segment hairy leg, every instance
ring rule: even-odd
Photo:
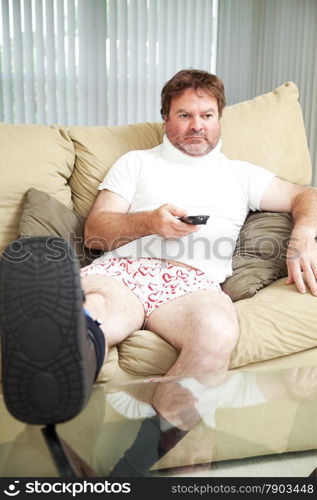
[[[101,329],[105,335],[108,347],[111,347],[121,342],[130,334],[134,331],[142,328],[144,320],[144,309],[141,302],[132,291],[128,289],[125,285],[113,278],[98,274],[82,277],[81,281],[85,296],[85,301],[84,306],[94,318],[101,321]]]
[[[167,373],[166,376],[186,377],[193,376],[202,383],[213,385],[219,384],[225,380],[231,354],[237,342],[239,333],[238,321],[234,307],[229,297],[224,294],[207,290],[192,292],[164,304],[152,313],[146,324],[146,328],[158,334],[177,349],[180,353],[178,359]],[[162,381],[155,392],[152,403],[156,410],[165,418],[181,428],[188,430],[198,423],[201,418],[195,408],[196,397],[186,389],[175,383]]]

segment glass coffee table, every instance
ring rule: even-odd
[[[216,464],[245,460],[252,457],[281,456],[285,453],[302,453],[309,450],[310,454],[317,459],[317,367],[308,366],[279,371],[231,371],[226,381],[215,381],[212,374],[195,374],[181,379],[165,377],[95,385],[88,405],[77,417],[63,424],[46,427],[26,425],[14,419],[7,411],[1,393],[0,400],[0,477],[144,477],[210,475]],[[174,398],[169,398],[168,419],[164,418],[156,413],[150,403],[158,387],[162,394],[177,394]],[[310,475],[317,475],[313,466]]]

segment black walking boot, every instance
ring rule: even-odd
[[[62,238],[53,236],[45,237],[21,238],[11,243],[4,252],[0,264],[0,317],[2,364],[2,378],[4,399],[9,412],[17,419],[26,423],[43,425],[60,423],[72,419],[84,408],[90,397],[92,386],[102,365],[105,352],[105,343],[103,334],[97,322],[83,312],[83,297],[78,266],[73,248]]]

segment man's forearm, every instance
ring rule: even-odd
[[[117,248],[129,242],[148,235],[153,234],[151,223],[151,216],[152,212],[146,211],[129,214],[125,214],[112,212],[103,212],[99,214],[94,219],[93,225],[88,222],[85,227],[85,246],[96,249],[107,251]]]
[[[312,236],[314,239],[317,235],[317,190],[313,188],[306,188],[306,189],[297,194],[294,200],[292,210],[292,215],[294,220],[294,224],[293,235],[305,232],[306,234]]]
[[[294,283],[300,293],[305,293],[308,287],[313,295],[317,297],[317,285],[316,281],[317,275],[317,247],[315,239],[317,234],[317,193],[315,189],[307,188],[299,191],[293,200],[292,207],[292,213],[294,220],[294,225],[289,244],[286,257],[287,262],[288,276],[285,284],[290,285]]]
[[[100,249],[106,251],[114,249],[144,236],[156,234],[164,238],[180,238],[198,230],[199,226],[192,225],[181,222],[178,218],[187,215],[186,210],[170,203],[167,203],[153,210],[127,214],[129,213],[105,211],[103,210],[92,211],[86,222],[85,229],[85,246],[95,249]]]

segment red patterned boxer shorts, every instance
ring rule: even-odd
[[[157,308],[168,301],[181,296],[189,292],[200,290],[210,290],[222,293],[220,285],[209,280],[204,272],[194,268],[188,268],[171,264],[154,258],[110,258],[103,260],[97,260],[90,265],[81,269],[81,277],[92,275],[103,275],[117,279],[130,289],[139,299],[143,305],[145,313],[145,320],[147,320],[151,313]]]

